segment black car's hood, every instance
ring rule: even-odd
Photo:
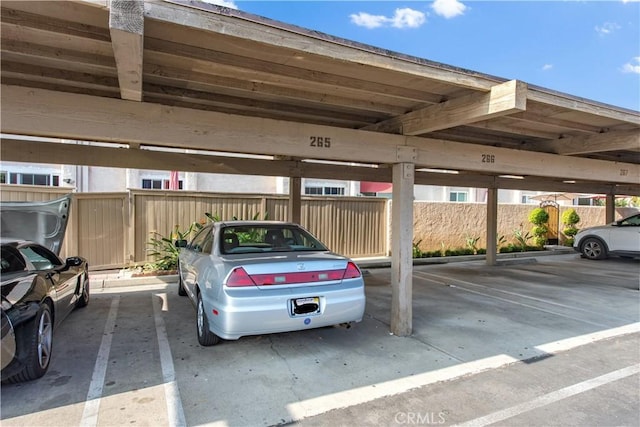
[[[59,254],[66,230],[72,195],[68,194],[58,199],[44,202],[0,202],[0,236],[5,237],[33,241],[46,247],[55,253]]]

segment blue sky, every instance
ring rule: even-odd
[[[280,21],[382,48],[508,79],[517,79],[532,84],[628,109],[640,111],[640,2],[636,0],[584,1],[470,1],[448,0],[422,1],[277,1],[207,0]]]

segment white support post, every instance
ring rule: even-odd
[[[413,211],[414,167],[413,163],[399,163],[393,165],[392,222],[392,235],[391,274],[392,296],[391,319],[391,332],[398,336],[409,336],[412,331],[412,273]]]
[[[490,266],[495,266],[497,263],[497,217],[498,205],[497,200],[498,188],[489,188],[487,192],[487,235],[486,233],[487,242],[486,263]]]
[[[288,220],[293,223],[300,224],[301,220],[301,186],[302,178],[298,177],[290,177],[289,188]]]

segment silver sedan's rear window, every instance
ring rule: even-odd
[[[220,241],[222,254],[255,253],[283,251],[289,252],[292,251],[324,251],[328,250],[325,246],[309,233],[302,229],[296,227],[286,226],[230,226],[222,228]]]

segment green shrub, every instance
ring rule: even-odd
[[[573,225],[577,224],[580,220],[580,218],[575,209],[571,208],[562,213],[561,219],[563,224],[568,225]]]
[[[563,233],[566,237],[563,243],[567,246],[573,246],[574,237],[579,230],[575,225],[581,220],[575,209],[571,208],[565,211],[564,211],[561,218],[564,225]]]
[[[540,225],[545,224],[548,222],[549,218],[549,214],[542,208],[538,207],[538,208],[533,209],[530,213],[528,218],[531,223],[535,225]]]
[[[568,227],[563,230],[563,234],[568,238],[572,238],[573,237],[577,234],[579,230],[576,228],[570,228]]]
[[[531,211],[528,218],[530,223],[534,224],[532,231],[534,239],[534,243],[539,247],[543,247],[547,240],[546,235],[548,231],[547,223],[549,219],[549,214],[543,209],[538,207]]]

